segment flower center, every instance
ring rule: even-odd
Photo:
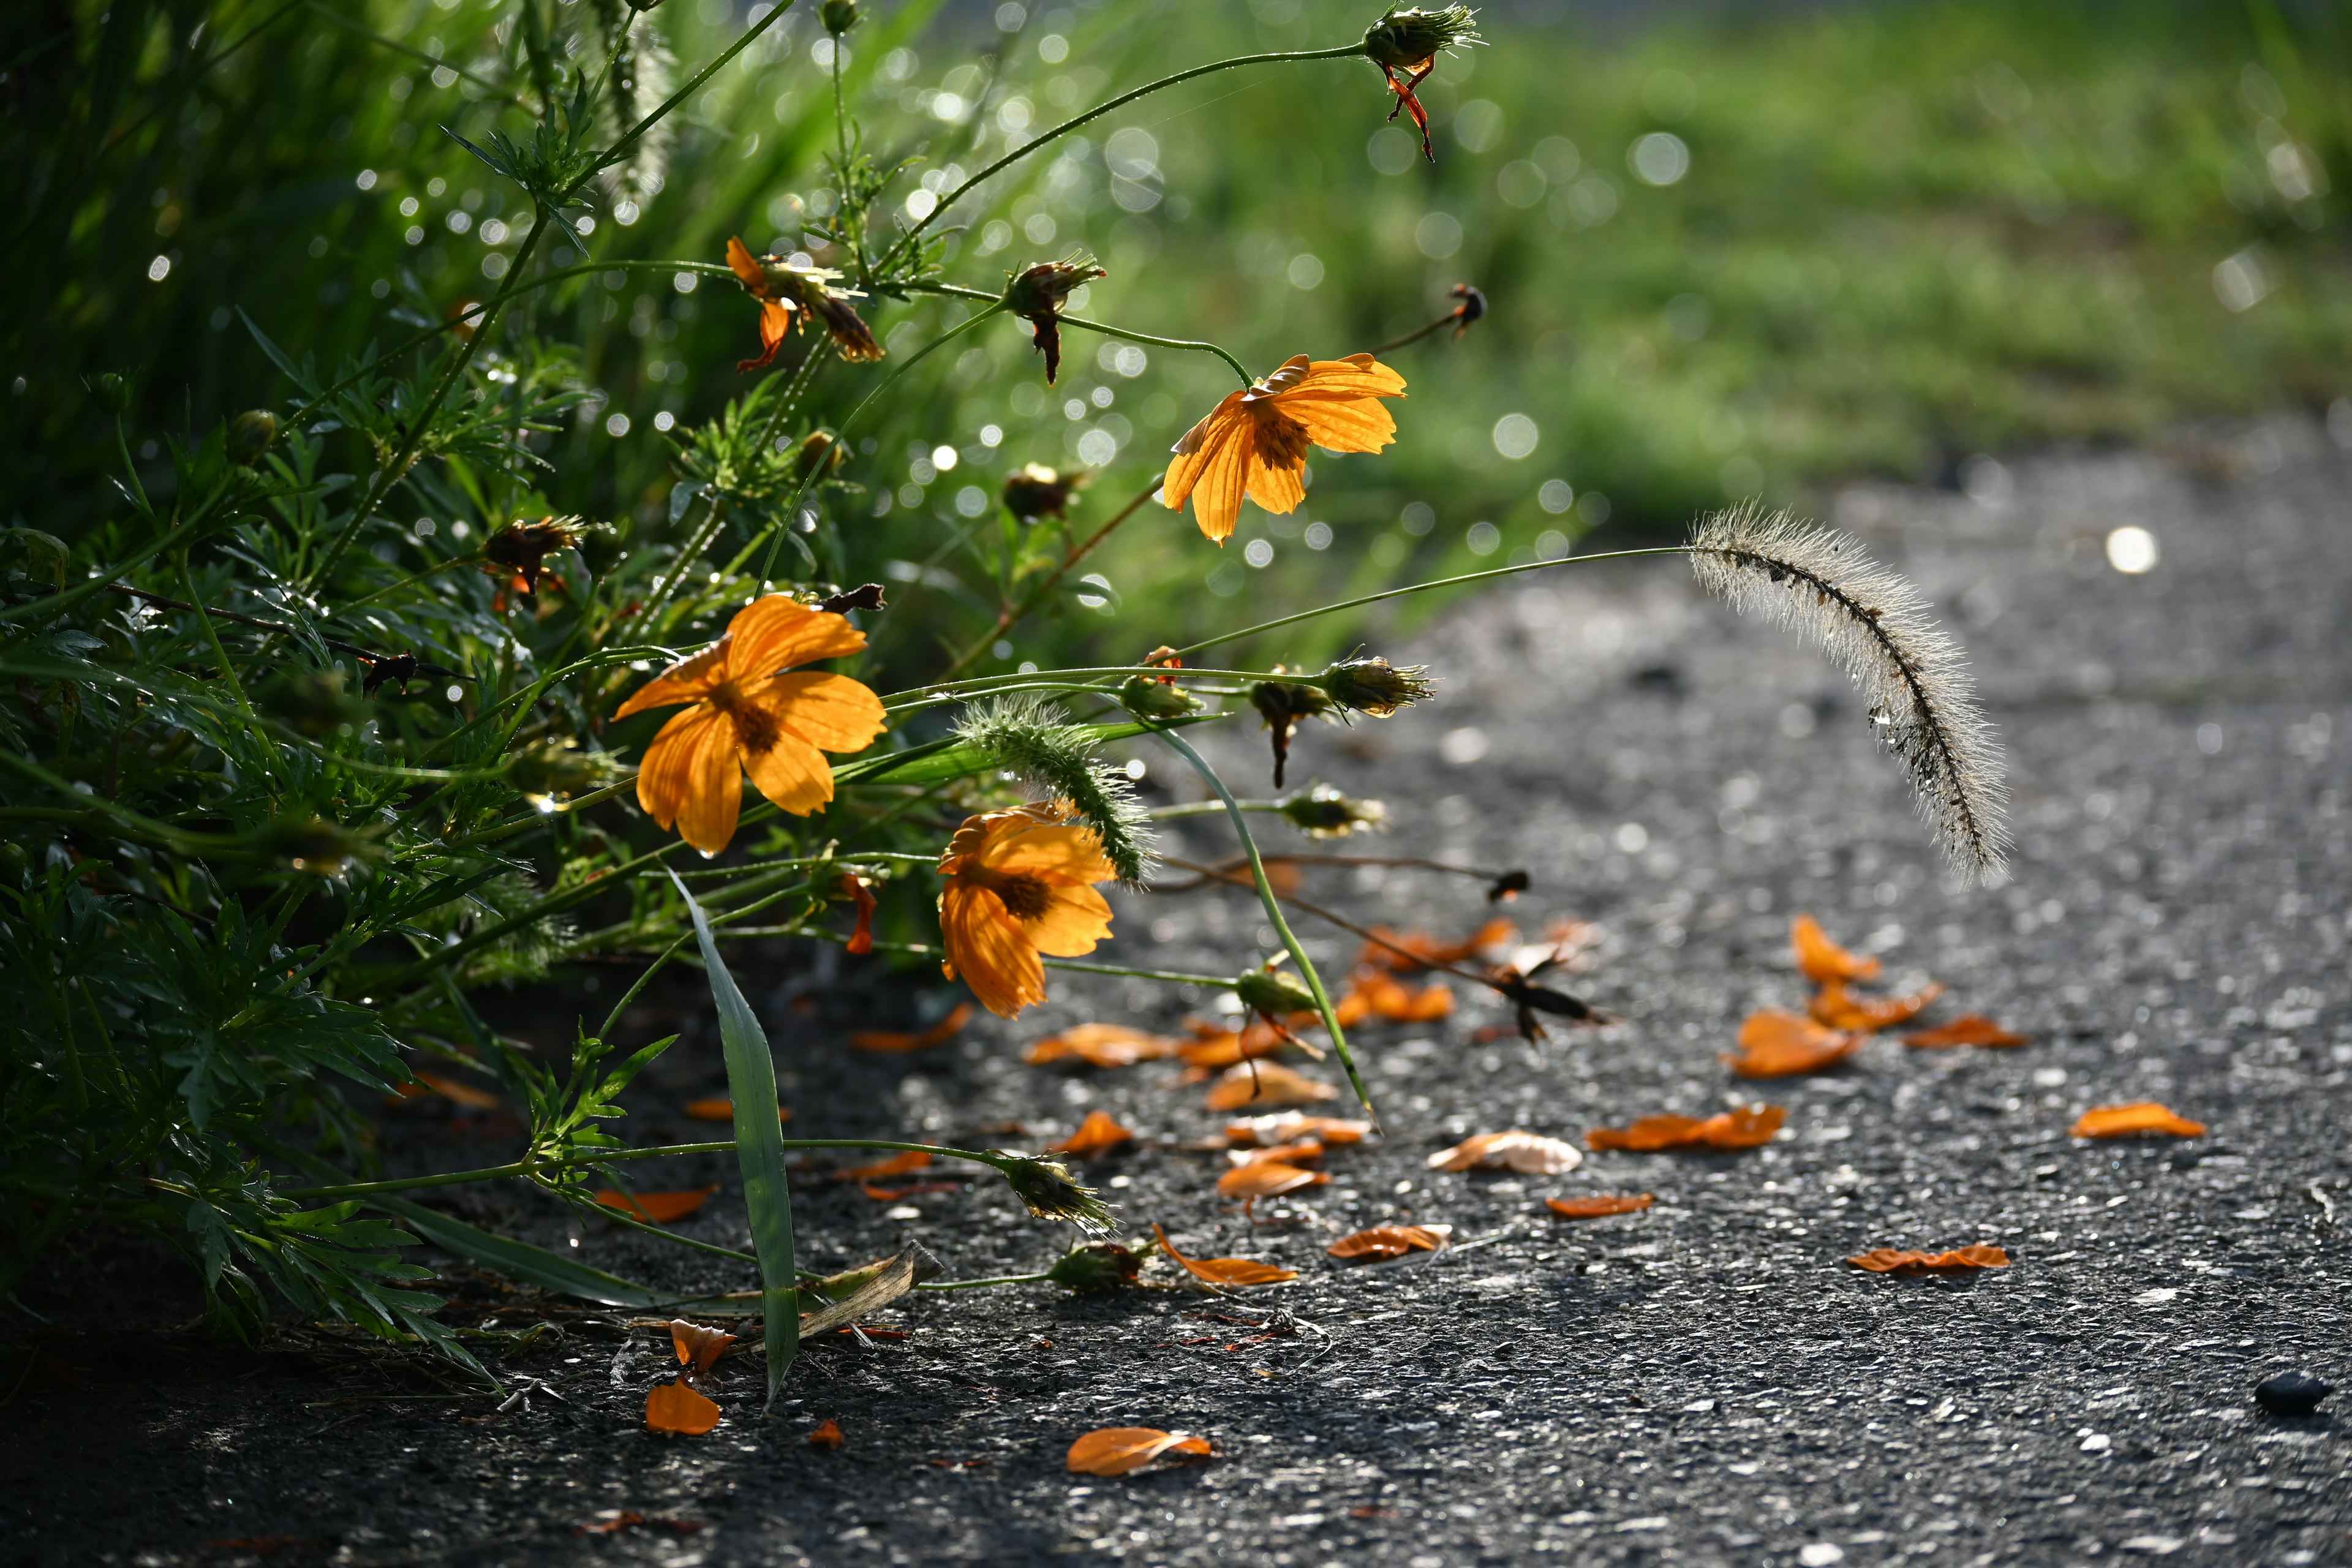
[[[761,755],[773,748],[781,734],[778,720],[769,709],[748,697],[731,680],[719,682],[709,694],[707,700],[731,721],[740,745],[747,752]]]
[[[1255,418],[1257,450],[1262,460],[1274,469],[1295,468],[1303,466],[1312,441],[1305,426],[1270,403],[1255,405],[1251,411]]]
[[[1045,913],[1051,900],[1051,890],[1042,879],[1024,873],[1001,874],[984,873],[977,879],[999,898],[1010,914],[1024,921],[1034,921]]]

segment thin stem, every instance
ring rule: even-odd
[[[911,226],[884,257],[877,270],[885,270],[918,240],[923,231],[964,195],[996,174],[1090,121],[1150,94],[1207,74],[1258,64],[1308,61],[1363,55],[1365,46],[1360,41],[1323,50],[1266,53],[1233,58],[1193,68],[1158,79],[1107,101],[1049,130],[989,164],[942,196],[935,209]]]
[[[1400,337],[1382,343],[1364,352],[1377,356],[1413,343],[1464,318],[1467,307],[1456,307],[1425,324]]]
[[[1040,962],[1050,967],[1088,973],[1148,979],[1171,983],[1201,984],[1222,990],[1232,990],[1234,984],[1234,977],[1139,968],[1045,956]]]
[[[1213,647],[1333,613],[1431,590],[1496,579],[1547,568],[1621,559],[1691,553],[1691,546],[1680,545],[1630,549],[1532,562],[1429,581],[1346,600],[1220,635],[1178,650],[1179,656],[1188,656]]]
[[[935,1291],[951,1291],[1024,1284],[1050,1282],[1052,1276],[1049,1272],[965,1280],[918,1283],[915,1289]]]
[[[499,1166],[432,1175],[288,1190],[279,1194],[292,1200],[324,1202],[531,1175],[551,1171],[617,1162],[736,1152],[736,1142],[730,1140],[687,1144],[589,1152],[554,1159],[534,1161],[528,1159]],[[882,1140],[787,1140],[780,1145],[786,1150],[841,1149],[918,1152],[983,1164],[1001,1171],[1012,1157],[936,1145]]]
[[[964,649],[941,675],[941,681],[949,681],[1036,608],[1085,558],[1157,493],[1164,480],[1164,473],[1149,483],[1142,491],[1081,543],[1072,549],[1048,578],[1032,587],[1019,605],[1002,611],[995,626]]]
[[[221,666],[223,681],[228,687],[237,707],[249,723],[257,718],[249,700],[194,585],[186,551],[178,552],[176,560],[181,583],[189,598],[185,607],[194,613],[205,639]]]
[[[1247,857],[1261,902],[1276,932],[1308,986],[1333,1047],[1362,1104],[1377,1123],[1378,1118],[1325,986],[1282,912],[1281,902],[1268,879],[1244,812],[1222,779],[1191,744],[1172,730],[1159,729],[1159,737],[1180,753],[1225,803],[1229,818]]]
[[[1240,376],[1244,387],[1254,384],[1253,377],[1235,357],[1218,344],[1205,341],[1171,339],[1066,315],[1055,318],[1060,324],[1094,331],[1106,336],[1165,348],[1211,353],[1223,360]],[[893,286],[898,290],[989,301],[999,300],[1002,297],[982,289],[963,286],[928,282],[908,282]]]
[[[709,79],[793,9],[793,0],[781,0],[733,44],[627,132],[599,157],[596,173],[624,161],[631,148],[657,122],[699,89]],[[579,183],[583,185],[593,174]]]

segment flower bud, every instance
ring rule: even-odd
[[[1139,675],[1129,678],[1118,689],[1118,699],[1123,708],[1139,718],[1149,720],[1171,719],[1196,710],[1201,705],[1198,700],[1180,687],[1152,677]]]
[[[1305,718],[1326,715],[1332,711],[1332,705],[1319,687],[1298,682],[1264,680],[1254,683],[1249,689],[1250,700],[1269,725],[1286,728]]]
[[[797,473],[804,479],[812,477],[822,478],[839,468],[844,456],[835,437],[826,431],[819,430],[811,433],[801,444],[796,459]]]
[[[1076,1247],[1046,1271],[1050,1281],[1076,1293],[1096,1293],[1118,1289],[1132,1283],[1139,1274],[1140,1261],[1133,1251],[1121,1245],[1107,1241],[1096,1241]]]
[[[508,766],[508,780],[520,794],[546,799],[565,798],[597,786],[610,772],[604,757],[580,750],[574,742],[546,740],[536,742],[514,754]]]
[[[1032,462],[1008,477],[1003,490],[1003,503],[1015,520],[1027,525],[1046,518],[1063,519],[1077,493],[1090,479],[1085,471],[1065,471]]]
[[[1116,1212],[1092,1190],[1076,1182],[1066,1167],[1055,1161],[1038,1156],[1014,1154],[999,1170],[1033,1215],[1045,1219],[1066,1221],[1089,1233],[1099,1235],[1110,1230]]]
[[[119,416],[128,411],[131,400],[131,390],[128,381],[119,373],[106,372],[86,378],[86,384],[106,413]]]
[[[1396,668],[1381,657],[1346,659],[1328,666],[1319,679],[1322,690],[1341,709],[1383,718],[1394,714],[1400,708],[1433,696],[1435,684],[1423,666]]]
[[[1301,980],[1283,971],[1259,968],[1244,971],[1233,983],[1234,991],[1245,1008],[1254,1013],[1277,1018],[1297,1013],[1317,1011],[1318,1005],[1312,993]]]
[[[1344,837],[1360,830],[1386,830],[1390,813],[1382,802],[1350,798],[1334,787],[1318,784],[1311,790],[1294,794],[1279,803],[1279,814],[1309,835],[1319,838]]]
[[[819,14],[822,23],[827,33],[837,38],[850,31],[863,20],[859,0],[823,0]]]
[[[548,554],[577,547],[582,535],[581,520],[568,517],[513,521],[490,537],[483,547],[483,571],[497,578],[511,577],[516,590],[527,594],[535,593]]]
[[[1482,42],[1475,28],[1475,13],[1468,5],[1454,5],[1436,8],[1412,7],[1393,8],[1367,29],[1363,41],[1365,54],[1382,68],[1417,71],[1428,64],[1441,50]]]
[[[268,410],[254,409],[240,414],[229,424],[226,444],[226,453],[232,461],[243,467],[253,467],[275,442],[279,427],[278,418]]]

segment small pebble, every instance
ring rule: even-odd
[[[2322,1400],[2334,1392],[2332,1385],[2317,1378],[2300,1373],[2287,1373],[2272,1377],[2258,1384],[2253,1392],[2257,1402],[2268,1414],[2284,1416],[2305,1416],[2312,1414]]]

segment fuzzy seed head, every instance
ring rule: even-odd
[[[1058,1162],[1038,1156],[1014,1154],[1000,1169],[1017,1195],[1034,1217],[1070,1223],[1090,1235],[1102,1236],[1112,1228],[1117,1213],[1095,1191],[1076,1182],[1068,1170]]]
[[[1150,879],[1152,856],[1151,836],[1127,774],[1093,760],[1099,742],[1087,728],[1070,723],[1059,709],[1031,698],[1007,697],[971,710],[955,729],[959,739],[1045,795],[1066,803],[1075,816],[1092,828],[1123,885],[1139,886]]]
[[[1424,666],[1395,667],[1383,658],[1355,658],[1328,666],[1320,678],[1321,687],[1334,703],[1343,709],[1377,717],[1389,717],[1402,708],[1433,696],[1436,685]]]
[[[1395,7],[1369,27],[1364,36],[1364,51],[1374,63],[1389,69],[1418,70],[1441,51],[1483,42],[1475,27],[1475,10],[1463,5],[1436,7]]]
[[[1906,579],[1866,557],[1859,542],[1832,530],[1748,504],[1704,520],[1690,544],[1694,569],[1703,585],[1733,605],[1801,633],[1843,667],[1864,696],[1874,725],[1911,775],[1921,814],[1954,866],[1965,875],[1988,879],[2000,873],[2008,847],[2004,768],[1997,739],[1979,705],[1962,648],[1931,617],[1919,593]]]

